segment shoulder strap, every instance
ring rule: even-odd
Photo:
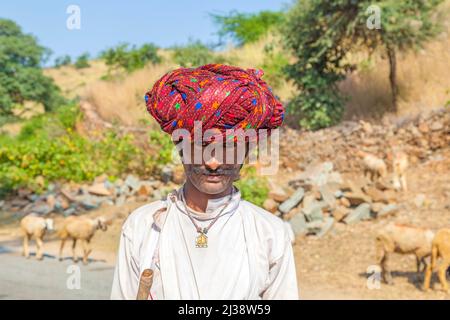
[[[175,203],[176,199],[176,190],[169,193],[163,207],[157,210],[153,215],[153,222],[147,236],[144,241],[143,248],[141,252],[141,258],[140,269],[141,274],[145,269],[150,269],[152,266],[153,259],[158,243],[160,233],[162,229],[171,205]]]

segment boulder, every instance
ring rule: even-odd
[[[272,213],[275,213],[277,211],[278,207],[278,203],[274,200],[270,198],[268,198],[264,201],[263,206],[263,208],[268,211]]]
[[[102,183],[98,183],[91,186],[87,188],[87,191],[91,194],[101,196],[111,196],[111,191],[106,188],[103,182]]]
[[[370,204],[368,203],[361,203],[361,204],[350,212],[343,220],[346,224],[352,224],[358,222],[362,220],[367,220],[371,218]]]
[[[289,196],[284,189],[279,186],[271,186],[271,190],[269,192],[268,197],[280,203],[281,203],[285,201],[289,198]]]
[[[302,188],[298,188],[290,197],[289,199],[285,201],[279,206],[278,210],[284,214],[288,212],[299,204],[302,199],[304,195],[304,189]]]
[[[350,210],[349,208],[342,206],[338,206],[332,211],[332,215],[337,222],[341,221],[349,214]]]
[[[308,222],[317,221],[323,221],[324,217],[321,209],[328,205],[323,201],[314,201],[310,206],[306,207],[303,208],[302,211],[305,216],[305,217]]]
[[[344,195],[344,197],[348,199],[348,200],[352,206],[356,206],[366,202],[370,203],[371,201],[370,197],[369,197],[361,192],[355,193],[357,192],[345,192]]]
[[[307,226],[305,217],[301,214],[295,214],[289,221],[289,222],[295,235],[302,235],[307,233]]]

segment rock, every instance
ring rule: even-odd
[[[322,237],[331,230],[334,224],[335,220],[331,217],[327,217],[321,227],[321,229],[316,235],[320,238]]]
[[[382,209],[384,206],[384,204],[379,202],[375,202],[371,204],[371,211],[375,212],[376,213],[377,213],[382,210]]]
[[[302,199],[304,195],[304,189],[302,188],[298,188],[291,196],[288,200],[285,201],[279,206],[278,210],[283,213],[283,214],[288,212],[299,204]]]
[[[387,181],[383,179],[378,179],[375,183],[375,187],[380,190],[383,191],[390,189],[393,189],[393,186]]]
[[[263,206],[263,208],[268,211],[272,213],[275,213],[277,211],[278,207],[278,203],[274,200],[270,198],[268,198],[264,201]]]
[[[108,175],[104,173],[105,174],[103,174],[99,176],[94,179],[94,184],[102,184],[106,181],[108,180]]]
[[[18,207],[20,208],[25,206],[29,203],[28,201],[23,199],[16,198],[11,201],[11,206],[14,207]]]
[[[333,169],[333,163],[328,161],[327,162],[323,162],[309,167],[297,177],[297,179],[313,185],[320,186],[325,184],[328,182],[330,174]]]
[[[120,196],[116,198],[115,203],[116,206],[121,206],[125,203],[126,199],[126,196],[124,195],[120,195]]]
[[[65,210],[64,209],[63,215],[67,217],[68,216],[75,214],[76,210],[76,209],[72,207],[70,208],[69,208]]]
[[[31,194],[27,196],[27,199],[33,202],[34,202],[38,201],[41,197],[39,195],[35,194]]]
[[[167,165],[163,167],[161,171],[161,180],[165,183],[167,183],[173,179],[173,170],[172,166]]]
[[[354,205],[359,205],[366,202],[371,202],[371,199],[366,195],[362,193],[349,192],[345,192],[344,194],[345,198],[347,198],[351,205],[356,206]]]
[[[367,187],[367,186],[364,188],[364,192],[375,202],[379,202],[388,203],[388,200],[384,192],[374,187]]]
[[[0,200],[0,210],[2,210],[5,204],[5,201],[4,200]]]
[[[84,209],[89,210],[95,209],[99,207],[99,203],[95,200],[95,198],[88,196],[83,196],[83,197],[79,202]]]
[[[316,235],[321,232],[324,222],[319,220],[314,221],[308,222],[306,224],[307,230],[307,234],[312,234]]]
[[[377,217],[381,217],[390,215],[394,214],[399,211],[397,210],[399,209],[398,205],[394,204],[387,204],[389,205],[384,205],[381,209],[381,210],[377,212]]]
[[[137,191],[137,195],[140,196],[148,197],[151,193],[152,192],[152,188],[147,184],[143,183],[142,182],[138,190]]]
[[[349,208],[351,205],[350,201],[346,198],[345,197],[341,197],[339,200],[340,204],[345,207]]]
[[[431,124],[430,129],[433,131],[438,131],[443,129],[444,127],[443,123],[440,121],[435,121]]]
[[[427,123],[423,122],[419,124],[418,128],[420,132],[424,133],[428,133],[429,131],[429,125],[428,127]]]
[[[46,197],[46,202],[51,209],[52,211],[55,207],[56,201],[55,195],[51,194]]]
[[[338,199],[342,197],[343,197],[343,192],[340,190],[338,190],[334,192],[334,197]]]
[[[305,217],[301,214],[297,214],[290,219],[289,222],[295,235],[302,235],[307,233],[307,228],[306,221]]]
[[[416,195],[413,201],[416,207],[420,208],[424,205],[426,198],[427,197],[423,194],[419,194],[417,195]]]
[[[53,209],[47,204],[43,203],[38,203],[40,204],[33,205],[31,211],[40,215],[45,215],[51,212],[52,212]]]
[[[334,208],[336,204],[336,198],[335,198],[333,193],[328,185],[324,185],[319,187],[319,190],[323,200],[330,208]]]
[[[124,183],[127,186],[134,192],[139,188],[140,184],[140,183],[139,179],[134,176],[130,174],[126,177],[126,179]]]
[[[354,209],[345,217],[343,221],[347,224],[352,224],[360,221],[361,220],[367,220],[371,218],[370,211],[370,204],[368,203],[361,203],[359,206]]]
[[[328,205],[323,201],[314,201],[310,206],[306,207],[303,208],[302,211],[305,216],[305,217],[308,222],[317,221],[317,220],[322,221],[324,218],[322,210],[323,206],[324,207]]]
[[[105,183],[97,183],[87,188],[87,191],[91,194],[102,196],[111,196],[111,191],[106,188],[104,184]]]
[[[338,206],[332,211],[332,215],[337,222],[341,221],[349,214],[350,210],[349,208],[342,206]]]
[[[269,192],[268,197],[280,203],[286,201],[289,197],[285,190],[279,186],[274,186],[272,185],[271,189]]]

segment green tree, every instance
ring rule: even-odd
[[[63,55],[65,56],[61,56],[55,59],[54,65],[57,69],[58,68],[62,66],[70,65],[71,63],[71,57],[68,55]]]
[[[173,53],[173,60],[178,64],[183,67],[195,67],[211,63],[227,63],[231,62],[224,57],[220,55],[216,55],[208,46],[202,43],[198,40],[196,41],[190,40],[188,44],[184,46],[178,46],[172,47]]]
[[[11,115],[14,107],[28,101],[34,101],[43,104],[46,111],[52,110],[60,104],[62,99],[59,94],[59,90],[51,78],[44,76],[41,68],[41,64],[50,54],[49,50],[39,45],[35,37],[31,35],[23,33],[21,29],[15,22],[5,19],[0,19],[0,115]]]
[[[74,64],[75,68],[78,69],[86,68],[90,67],[89,60],[90,55],[86,51],[86,53],[81,54],[76,60]]]
[[[371,54],[377,48],[383,48],[387,51],[390,63],[390,79],[393,95],[393,105],[395,109],[398,91],[396,81],[396,61],[395,54],[397,50],[404,50],[418,47],[437,34],[440,27],[439,19],[434,19],[433,15],[442,0],[418,1],[396,1],[392,0],[376,1],[363,1],[341,0],[329,1],[315,0],[297,1],[288,13],[283,32],[286,46],[293,54],[297,58],[296,62],[288,66],[288,75],[295,83],[299,90],[299,94],[290,104],[288,109],[292,112],[298,112],[301,116],[300,124],[306,128],[315,129],[328,126],[337,122],[342,116],[344,98],[337,89],[337,83],[356,67],[344,59],[351,50],[368,50]],[[369,28],[367,22],[371,17],[369,7],[375,5],[380,9],[380,29]]]
[[[100,56],[110,68],[110,71],[114,69],[117,70],[122,69],[127,72],[131,72],[136,70],[142,68],[149,63],[158,64],[163,60],[157,53],[158,47],[150,43],[144,44],[140,47],[134,46],[130,47],[128,43],[118,44],[115,48],[110,48],[102,52]]]
[[[264,11],[258,12],[260,13],[248,14],[240,13],[236,11],[232,11],[226,15],[217,15],[211,14],[213,21],[219,26],[219,30],[218,34],[221,39],[225,37],[230,37],[239,45],[241,45],[254,42],[258,40],[268,32],[272,27],[280,25],[283,22],[285,17],[283,12]]]

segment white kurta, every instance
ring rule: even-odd
[[[157,201],[138,208],[129,216],[123,226],[111,296],[112,299],[136,299],[140,274],[145,269],[151,267],[154,271],[154,278],[150,296],[154,299],[298,299],[298,288],[291,239],[288,227],[281,219],[262,209],[241,199],[239,190],[235,193],[231,202],[208,232],[208,248],[199,248],[195,247],[195,240],[198,235],[194,225],[187,215],[181,202],[182,188],[179,188],[176,200]],[[209,200],[205,214],[193,212],[197,223],[201,228],[206,227],[223,207],[230,196]],[[164,222],[154,221],[154,212],[168,205]]]

